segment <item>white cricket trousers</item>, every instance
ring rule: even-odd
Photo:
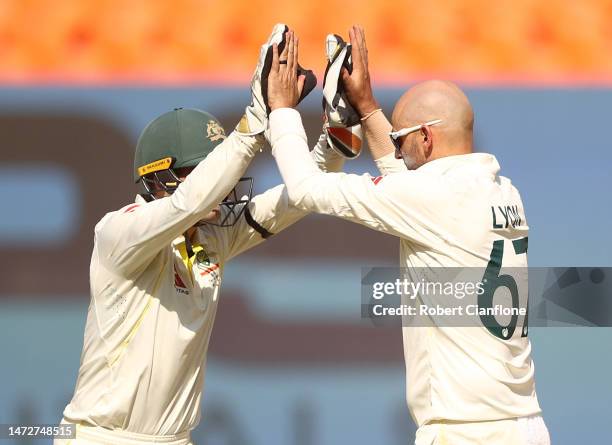
[[[80,425],[76,425],[76,439],[69,439],[55,440],[53,445],[142,445],[153,444],[176,445],[192,445],[189,432],[184,433],[172,436],[157,436],[140,434],[117,430],[110,430],[105,428]],[[62,423],[70,423],[63,420]]]
[[[540,415],[526,417],[482,422],[469,422],[437,421],[426,424],[418,428],[416,435],[415,445],[550,445],[550,439],[548,431],[543,419]]]

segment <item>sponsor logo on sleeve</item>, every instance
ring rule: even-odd
[[[174,286],[177,292],[185,294],[189,294],[187,287],[181,277],[175,265],[174,268]]]

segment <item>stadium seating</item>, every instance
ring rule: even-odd
[[[276,21],[285,21],[301,35],[302,64],[315,66],[321,75],[324,36],[329,32],[346,34],[350,23],[358,22],[366,28],[374,74],[378,82],[399,83],[424,77],[443,76],[474,83],[610,83],[612,76],[612,0],[569,1],[565,0],[471,0],[385,1],[353,0],[349,10],[346,1],[320,0],[287,3],[277,0],[220,1],[213,0],[3,0],[0,5],[0,82],[5,83],[129,83],[136,82],[167,83],[204,82],[239,83],[248,79],[255,63],[258,47]]]

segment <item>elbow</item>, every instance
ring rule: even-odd
[[[312,192],[312,181],[304,180],[299,183],[291,185],[287,184],[287,192],[289,201],[294,207],[306,211],[315,211],[315,203]]]

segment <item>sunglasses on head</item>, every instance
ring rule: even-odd
[[[443,122],[440,118],[435,120],[430,121],[414,126],[400,129],[400,130],[390,132],[389,136],[397,152],[400,150],[402,144],[400,140],[402,137],[412,133],[418,131],[425,126],[430,126],[438,124]]]

